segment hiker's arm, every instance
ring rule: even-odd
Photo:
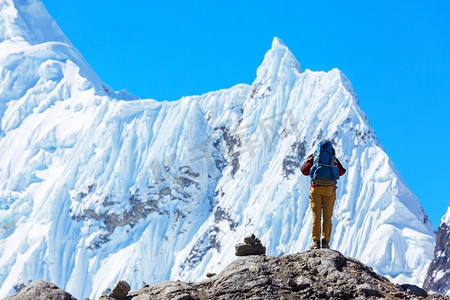
[[[310,170],[313,164],[313,154],[310,154],[306,159],[304,163],[302,164],[301,169],[302,174],[306,176],[310,175]]]
[[[339,171],[339,176],[343,176],[345,174],[346,170],[342,165],[338,159],[336,157],[336,163],[338,167]]]

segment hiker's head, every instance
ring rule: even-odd
[[[333,146],[333,144],[330,140],[326,139],[322,139],[318,141],[317,146],[328,144],[332,146]]]

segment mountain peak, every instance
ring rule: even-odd
[[[272,48],[271,48],[272,50],[279,49],[287,49],[287,45],[279,38],[278,37],[274,37],[273,41],[272,42]]]
[[[449,206],[447,211],[445,215],[443,217],[441,221],[441,224],[445,224],[444,223],[450,226],[450,206]]]
[[[292,73],[298,73],[302,72],[301,66],[295,57],[282,40],[274,36],[271,49],[266,53],[263,61],[257,71],[257,77],[256,81],[262,82],[266,82],[275,81],[281,76],[285,75],[289,76]]]
[[[70,44],[70,42],[49,14],[40,0],[0,0],[0,42],[7,41],[25,41],[33,45],[50,41]]]

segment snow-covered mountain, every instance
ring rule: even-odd
[[[446,294],[450,296],[450,206],[443,217],[437,232],[436,244],[434,252],[434,258],[429,267],[424,284],[424,288],[430,291]]]
[[[95,298],[123,277],[135,288],[167,279],[199,280],[209,271],[217,272],[234,259],[234,245],[251,231],[260,237],[271,255],[304,251],[310,244],[309,180],[300,173],[300,163],[313,149],[318,139],[329,138],[334,141],[338,156],[348,171],[339,181],[338,196],[333,219],[334,225],[331,246],[345,255],[355,257],[397,282],[422,283],[433,254],[435,235],[431,224],[416,197],[411,193],[382,148],[359,105],[349,80],[337,68],[327,72],[304,71],[283,42],[276,38],[257,71],[257,76],[252,85],[240,84],[231,88],[169,102],[137,100],[125,92],[115,93],[102,82],[53,21],[39,0],[0,0],[0,113],[1,121],[0,158],[0,298],[10,294],[36,278],[52,281],[78,298]]]

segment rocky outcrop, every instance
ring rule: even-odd
[[[437,232],[436,243],[433,260],[430,265],[423,286],[426,290],[450,295],[450,207],[443,218]]]
[[[249,235],[244,238],[244,243],[239,243],[235,245],[235,255],[238,256],[261,255],[264,255],[266,251],[266,247],[262,245],[261,241],[253,234]]]
[[[377,274],[370,268],[355,259],[345,257],[337,251],[326,249],[321,249],[278,257],[253,255],[239,258],[219,273],[199,283],[165,282],[152,286],[148,286],[129,294],[126,300],[151,299],[249,299],[372,299],[450,299],[440,295],[428,295],[418,287],[409,285],[404,287],[392,283],[386,278]]]
[[[36,281],[32,283],[28,286],[24,288],[16,294],[14,296],[8,297],[2,300],[46,300],[50,299],[65,300],[77,300],[72,295],[59,288],[59,287],[52,283],[40,280],[41,281]]]
[[[128,293],[125,300],[158,299],[190,300],[217,299],[329,299],[333,300],[352,299],[435,299],[450,300],[450,297],[435,294],[430,295],[417,286],[393,284],[386,278],[376,273],[371,269],[357,260],[345,257],[339,252],[328,249],[320,249],[278,257],[259,255],[252,255],[237,259],[218,274],[211,274],[210,278],[198,283],[187,283],[179,281],[166,281],[153,286],[147,285],[138,290]],[[117,300],[112,292],[109,296],[101,296],[101,300]],[[43,298],[19,298],[15,295],[7,300],[26,299],[45,299]],[[44,298],[48,299],[74,299],[72,298]],[[116,286],[126,286],[126,283],[120,283]]]

